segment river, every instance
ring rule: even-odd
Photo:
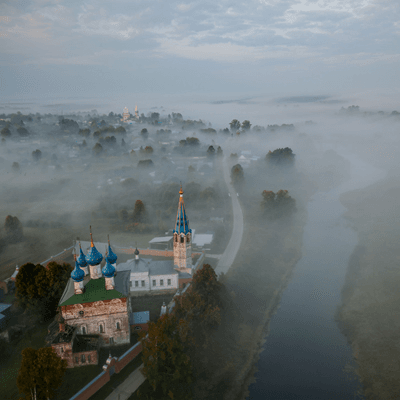
[[[304,230],[303,247],[303,256],[296,266],[290,282],[282,295],[280,305],[270,322],[265,343],[262,348],[255,376],[256,382],[250,385],[248,400],[290,400],[359,399],[364,397],[356,393],[362,388],[354,372],[355,366],[351,348],[340,331],[334,319],[335,311],[341,300],[341,293],[350,256],[357,244],[357,234],[348,225],[342,216],[346,210],[339,201],[340,194],[351,190],[365,187],[385,177],[386,172],[369,165],[342,149],[336,151],[352,163],[351,179],[328,192],[319,192],[314,195],[308,205],[308,220]]]

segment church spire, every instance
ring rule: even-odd
[[[179,193],[179,201],[175,225],[175,228],[173,232],[174,236],[173,240],[174,250],[174,264],[175,268],[182,272],[187,272],[191,273],[192,269],[191,270],[192,262],[191,255],[192,251],[191,244],[191,237],[192,231],[189,227],[189,221],[186,214],[185,206],[183,196],[183,190],[181,185]]]
[[[180,197],[179,198],[179,202],[176,219],[175,228],[174,232],[178,233],[178,234],[182,233],[186,235],[187,234],[192,231],[189,228],[189,221],[186,215],[185,204],[184,205],[183,192],[182,185],[181,185],[179,193]]]

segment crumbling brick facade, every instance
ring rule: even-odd
[[[130,327],[129,323],[130,297],[126,298],[119,298],[108,300],[62,306],[61,311],[66,324],[77,327],[80,334],[96,334],[101,337],[100,346],[107,346],[115,344],[121,344],[130,343]]]

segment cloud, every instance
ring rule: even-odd
[[[120,14],[109,16],[106,10],[102,8],[93,10],[92,7],[83,7],[83,12],[78,14],[78,22],[79,28],[73,29],[74,32],[90,35],[96,35],[107,36],[118,39],[124,40],[132,38],[138,35],[140,31],[134,24],[134,18],[131,16]]]
[[[295,59],[316,56],[317,52],[310,52],[306,47],[300,46],[261,46],[257,47],[240,45],[229,42],[223,43],[216,43],[200,44],[194,45],[188,37],[182,40],[158,39],[160,46],[156,51],[162,55],[170,55],[197,60],[210,60],[218,62],[248,62],[266,59],[279,59],[286,58]]]
[[[182,4],[178,4],[176,7],[179,11],[186,12],[192,9],[194,5],[192,2],[192,4],[188,4],[180,3]]]

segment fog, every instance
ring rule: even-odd
[[[299,217],[283,222],[281,226],[300,226],[311,194],[319,191],[328,192],[351,178],[353,169],[359,169],[362,162],[384,171],[397,178],[400,165],[399,154],[400,102],[395,97],[364,93],[351,96],[299,95],[290,97],[230,96],[225,95],[166,97],[139,96],[134,100],[126,98],[110,103],[89,99],[79,99],[55,104],[41,103],[35,100],[1,104],[1,129],[9,126],[10,136],[3,135],[0,150],[1,167],[0,218],[4,221],[7,215],[17,216],[23,226],[25,239],[19,243],[8,243],[6,235],[2,231],[1,272],[4,279],[12,273],[16,263],[38,262],[72,244],[76,237],[88,241],[90,224],[96,241],[105,241],[108,232],[113,243],[120,246],[145,245],[151,237],[165,234],[174,224],[180,182],[185,192],[184,197],[191,228],[199,232],[213,231],[215,235],[212,253],[222,254],[232,230],[232,218],[227,187],[222,174],[222,163],[243,166],[244,184],[237,187],[247,228],[261,223],[260,205],[263,190],[275,191],[286,189],[295,201]],[[251,282],[232,276],[229,286],[249,310],[261,310],[261,298],[256,299]],[[289,147],[295,155],[294,167],[273,169],[265,165],[267,152]],[[278,256],[279,251],[272,241],[266,241],[263,249],[255,247],[252,257],[254,270],[263,265],[265,253]],[[251,121],[252,128],[239,134],[228,129],[233,119]],[[132,120],[136,102],[139,108],[140,122],[127,123],[121,122],[123,107],[128,106]],[[133,212],[136,200],[143,200],[147,215],[140,221],[134,220]],[[260,315],[248,311],[248,320],[240,320],[251,328]],[[224,225],[210,221],[210,217],[223,217]],[[187,138],[198,138],[198,144],[190,144]],[[96,154],[95,143],[101,143],[102,150]],[[32,153],[38,149],[42,156],[35,159]],[[127,132],[114,132],[121,125]],[[144,160],[151,160],[150,165],[143,166]],[[280,222],[271,223],[277,230]],[[216,152],[210,153],[210,145]]]

